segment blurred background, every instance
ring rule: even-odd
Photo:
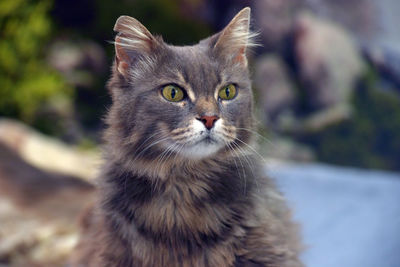
[[[263,45],[249,53],[256,105],[257,130],[263,136],[259,138],[260,153],[266,160],[266,171],[273,177],[294,208],[294,217],[302,224],[307,249],[303,256],[307,266],[400,266],[400,72],[400,1],[396,0],[175,0],[124,0],[118,1],[90,0],[1,0],[0,5],[0,266],[60,266],[65,261],[78,236],[76,226],[72,223],[92,197],[93,179],[100,164],[101,133],[104,126],[102,119],[111,101],[105,86],[113,59],[113,25],[121,14],[137,18],[154,34],[161,34],[165,41],[177,45],[192,44],[222,29],[239,10],[246,6],[252,6],[252,29],[260,33],[257,41]],[[40,181],[58,181],[47,186]]]

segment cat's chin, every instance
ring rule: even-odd
[[[180,154],[185,157],[191,159],[201,159],[209,157],[215,155],[223,146],[218,142],[213,140],[203,139],[203,140],[193,145],[189,146],[186,147],[179,151]]]

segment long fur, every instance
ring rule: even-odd
[[[117,48],[125,61],[123,68],[119,68],[121,59],[114,61],[112,78],[108,84],[113,100],[113,104],[107,117],[108,128],[105,133],[105,165],[99,180],[98,200],[86,217],[80,242],[72,260],[72,266],[162,267],[167,266],[210,267],[257,266],[296,267],[302,265],[298,257],[300,249],[296,225],[291,222],[290,211],[270,180],[264,176],[251,146],[252,139],[252,98],[251,85],[244,52],[249,43],[249,9],[243,9],[222,32],[190,47],[179,47],[168,45],[155,38],[150,37],[148,31],[134,19],[118,19],[116,29],[132,40]],[[208,154],[210,144],[202,141],[196,146],[192,141],[202,134],[199,116],[218,116],[218,121],[210,132],[215,138],[214,143],[219,146],[217,151],[202,157],[194,157],[185,151],[201,150]],[[175,84],[187,92],[183,101],[172,103],[163,98],[161,91],[165,84]],[[228,84],[234,84],[239,92],[232,101],[218,100],[218,92]],[[136,45],[141,42],[147,46]],[[194,151],[199,155],[204,152]]]

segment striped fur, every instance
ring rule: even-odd
[[[99,182],[98,200],[84,221],[81,241],[71,262],[72,266],[160,267],[165,266],[211,267],[254,266],[302,266],[298,258],[299,244],[295,225],[291,222],[289,209],[271,181],[263,176],[257,159],[253,152],[252,93],[247,64],[242,57],[250,43],[249,21],[250,9],[246,8],[238,14],[222,32],[202,41],[198,45],[179,47],[165,44],[160,38],[155,38],[136,20],[126,17],[119,18],[115,29],[120,32],[116,40],[116,58],[111,79],[108,85],[113,101],[107,120],[108,128],[105,133],[105,163]],[[186,91],[186,97],[180,102],[169,102],[162,97],[160,91],[163,86],[172,82]],[[233,100],[225,101],[218,98],[218,91],[228,84],[235,84],[238,93]],[[201,139],[206,130],[197,118],[204,115],[216,115],[218,119],[206,138]]]

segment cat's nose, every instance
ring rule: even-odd
[[[196,119],[201,120],[199,121],[203,122],[203,123],[208,130],[209,130],[213,127],[215,123],[219,118],[218,116],[201,116],[201,117]]]

